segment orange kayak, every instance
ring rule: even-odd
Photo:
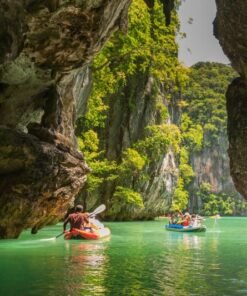
[[[93,232],[86,230],[82,230],[75,228],[74,228],[70,231],[65,233],[64,238],[64,239],[68,240],[73,239],[82,239],[93,240],[97,240],[101,238],[106,237],[110,235],[110,229],[105,227],[97,230],[94,230]]]

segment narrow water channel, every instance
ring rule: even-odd
[[[31,295],[40,296],[75,296],[79,295],[88,296],[106,295],[141,296],[157,295],[178,296],[229,296],[247,295],[247,218],[222,218],[216,221],[209,218],[205,222],[208,230],[204,233],[183,233],[169,232],[164,229],[165,221],[107,223],[113,234],[110,239],[99,241],[64,241],[62,237],[55,239],[50,239],[61,232],[61,225],[45,228],[35,235],[24,232],[18,240],[6,240],[0,241],[0,295],[12,296],[27,296]]]

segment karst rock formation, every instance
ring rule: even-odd
[[[229,149],[231,177],[232,176],[236,188],[247,200],[247,36],[247,2],[243,0],[238,0],[234,1],[228,0],[216,0],[217,8],[217,15],[214,24],[214,34],[219,40],[221,46],[231,62],[232,66],[240,75],[240,77],[234,80],[229,87],[226,94],[227,100]]]
[[[72,203],[75,196],[82,187],[86,180],[86,175],[89,170],[81,154],[77,150],[74,132],[75,119],[79,111],[85,107],[85,101],[90,91],[90,71],[88,66],[93,57],[101,48],[112,32],[118,30],[127,31],[127,16],[130,0],[7,0],[1,0],[0,5],[0,183],[0,238],[16,238],[23,229],[31,227],[33,234],[44,225],[56,222],[62,218]]]

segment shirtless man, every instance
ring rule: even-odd
[[[66,227],[69,222],[70,224],[70,231],[74,228],[82,230],[84,230],[86,225],[87,224],[89,223],[89,219],[88,214],[84,213],[83,212],[83,206],[81,205],[77,205],[75,209],[75,213],[70,214],[65,220],[63,226],[64,232],[66,232]]]

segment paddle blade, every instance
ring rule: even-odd
[[[89,214],[89,218],[90,217],[94,216],[102,212],[106,209],[106,206],[103,204],[101,205],[95,209],[92,213]]]

